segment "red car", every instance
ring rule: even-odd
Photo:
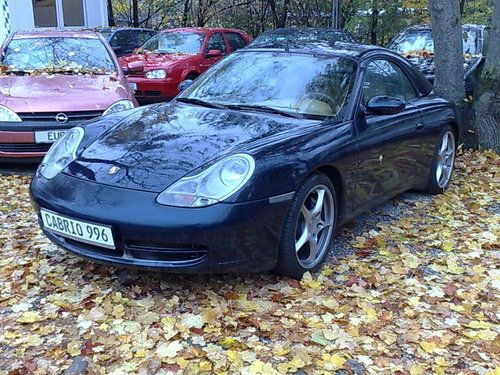
[[[184,28],[166,30],[149,39],[134,55],[120,58],[120,63],[126,74],[130,84],[135,93],[137,99],[141,102],[157,102],[173,99],[179,92],[178,84],[187,79],[194,79],[229,53],[246,46],[252,40],[247,34],[239,30],[216,28]]]
[[[38,31],[17,33],[7,39],[0,49],[0,162],[19,161],[40,161],[53,142],[59,138],[67,130],[93,118],[136,107],[137,103],[114,54],[111,48],[100,35],[89,31]]]

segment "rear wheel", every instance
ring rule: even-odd
[[[304,273],[319,268],[326,257],[331,247],[337,217],[335,188],[328,177],[322,174],[317,174],[308,178],[296,192],[292,201],[284,226],[281,240],[279,258],[275,271],[280,274],[300,279]]]
[[[433,194],[439,194],[444,192],[447,188],[451,180],[454,167],[456,151],[456,144],[454,132],[451,127],[447,126],[442,132],[438,143],[435,150],[434,161],[430,173],[428,184],[425,190],[426,193]]]

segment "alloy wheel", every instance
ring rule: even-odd
[[[329,246],[334,227],[335,209],[333,196],[329,188],[324,185],[317,185],[308,193],[302,205],[297,221],[295,233],[295,250],[298,262],[304,268],[309,269],[314,268],[323,257]]]
[[[454,164],[455,154],[455,140],[452,131],[446,131],[443,135],[437,156],[436,179],[437,183],[439,187],[444,189],[448,184],[450,180],[452,173]]]

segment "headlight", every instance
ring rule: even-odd
[[[4,106],[0,105],[0,121],[3,122],[22,122],[21,118],[13,111],[8,108]]]
[[[41,163],[39,171],[45,178],[50,180],[54,177],[70,164],[70,163],[76,159],[76,152],[81,141],[84,135],[84,130],[79,127],[75,127],[67,132],[52,145]]]
[[[166,78],[167,75],[165,70],[154,70],[147,72],[145,76],[149,79],[162,79]]]
[[[121,100],[111,105],[103,114],[103,116],[130,109],[134,108],[134,104],[129,100]]]
[[[197,175],[183,178],[176,182],[161,193],[156,199],[159,204],[178,207],[206,207],[223,201],[235,193],[245,185],[251,177],[255,169],[255,161],[250,155],[244,154],[237,154],[221,160]]]

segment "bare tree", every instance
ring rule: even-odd
[[[459,1],[453,0],[429,0],[429,8],[431,15],[431,22],[434,39],[435,65],[435,78],[434,87],[436,92],[455,103],[460,103],[464,96],[463,64],[464,60],[460,8]]]

